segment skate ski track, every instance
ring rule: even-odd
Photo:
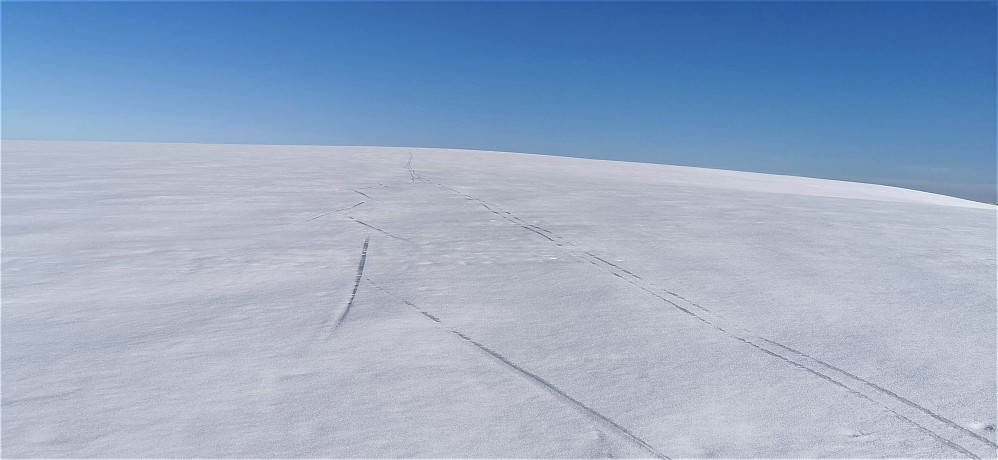
[[[841,388],[856,397],[875,405],[917,428],[953,450],[969,458],[994,458],[998,449],[998,444],[917,403],[875,383],[782,343],[760,336],[677,294],[658,287],[636,274],[587,250],[583,250],[566,239],[549,230],[530,223],[494,205],[424,177],[412,167],[413,156],[410,150],[406,167],[412,182],[418,181],[474,202],[513,225],[541,237],[557,246],[575,258],[593,265],[630,284],[696,320],[743,344]],[[521,372],[560,394],[574,404],[586,408],[583,404],[571,398],[539,377],[517,368]],[[606,418],[607,423],[638,441],[645,449],[651,449],[646,443]],[[514,367],[498,354],[463,336],[461,337],[488,353]],[[423,313],[421,309],[403,300],[405,304]]]

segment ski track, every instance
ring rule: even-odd
[[[389,188],[388,186],[380,182],[376,182],[376,185],[371,185],[362,187],[358,187],[355,189],[350,189],[354,191],[361,190],[380,187],[387,189]]]
[[[302,223],[317,219],[324,216],[332,213],[336,213],[346,211],[352,209],[366,203],[363,201],[360,202],[355,204],[351,206],[344,208],[325,212],[304,220],[298,223]]]
[[[366,223],[349,215],[345,215],[346,217],[359,224],[379,232],[394,239],[405,241],[410,241],[405,238],[400,237],[379,228]]]
[[[423,177],[412,166],[413,156],[411,152],[407,166],[412,182],[419,181],[478,203],[489,211],[514,225],[546,239],[575,257],[588,262],[631,284],[697,320],[708,325],[731,338],[777,359],[786,364],[804,371],[845,390],[851,394],[878,406],[956,451],[970,458],[995,458],[998,454],[998,444],[882,386],[776,341],[754,334],[747,329],[729,322],[721,316],[675,293],[653,285],[638,275],[589,251],[579,250],[577,246],[551,231],[529,223],[495,205]],[[680,305],[680,301],[699,310],[699,313]],[[657,293],[663,292],[673,297],[675,302]]]
[[[356,189],[350,189],[353,191],[369,199],[383,203],[384,203],[384,201],[374,198],[367,194]],[[370,187],[366,187],[369,188],[374,187],[376,186],[372,186]]]
[[[936,413],[926,408],[875,383],[862,378],[852,373],[813,357],[807,354],[782,344],[762,337],[757,337],[761,340],[788,351],[801,357],[808,360],[813,361],[831,370],[863,383],[884,394],[896,399],[913,408],[928,415],[936,420],[962,432],[966,435],[973,437],[979,441],[987,444],[993,448],[998,448],[998,444],[960,425],[955,422]]]
[[[333,327],[333,331],[341,325],[349,313],[354,301],[361,281],[362,280],[364,267],[366,262],[367,252],[369,245],[370,237],[367,237],[364,242],[361,253],[361,257],[358,266],[354,285],[347,304],[338,318]]]
[[[365,201],[362,201],[351,206],[340,209],[325,212],[300,222],[301,223],[311,221],[332,213],[344,213],[343,215],[349,219],[359,224],[381,233],[391,238],[408,242],[408,239],[395,235],[382,229],[369,224],[345,213],[347,211],[357,207],[365,203]],[[384,202],[376,199],[374,201]],[[367,196],[366,194],[361,193],[362,195]]]
[[[564,402],[574,407],[590,418],[618,432],[624,437],[659,459],[669,459],[671,458],[661,453],[652,446],[626,428],[582,402],[574,398],[550,382],[511,361],[499,353],[476,341],[469,336],[448,326],[438,317],[409,301],[400,297],[367,277],[363,278],[375,287],[431,320],[463,340],[510,369],[525,377],[530,381],[546,390]]]
[[[408,162],[406,166],[408,172],[409,172],[411,180],[414,183],[416,179],[416,174],[411,165],[413,159],[413,155],[411,151],[411,150],[407,153],[409,153],[409,157]]]

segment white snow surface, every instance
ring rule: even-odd
[[[893,187],[742,172],[493,152],[411,148],[4,141],[2,147],[2,450],[3,457],[600,457],[743,458],[996,457],[996,213],[995,206]]]

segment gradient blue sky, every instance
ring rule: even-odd
[[[930,3],[885,2],[805,3],[565,3],[30,3],[2,3],[2,137],[8,139],[114,140],[131,141],[408,146],[484,149],[686,165],[885,183],[994,202],[996,175],[996,2]]]

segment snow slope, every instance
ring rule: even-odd
[[[6,457],[928,457],[996,457],[996,207],[922,192],[865,184],[705,169],[475,151],[389,148],[3,141],[2,175],[2,454]]]

